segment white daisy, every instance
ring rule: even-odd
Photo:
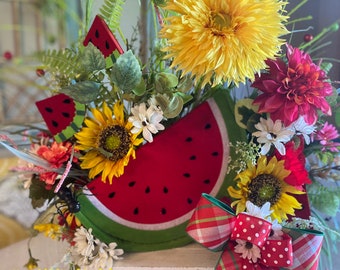
[[[260,250],[259,247],[258,247],[247,241],[239,239],[236,239],[237,245],[236,245],[234,250],[236,253],[240,253],[242,258],[250,260],[255,263],[257,262],[257,259],[261,258]]]
[[[303,116],[300,116],[297,120],[290,125],[290,128],[294,130],[295,130],[296,134],[298,135],[302,135],[307,145],[310,144],[310,136],[315,130],[315,126],[313,125],[308,125],[305,121]]]
[[[250,214],[249,215],[264,219],[266,219],[270,216],[273,211],[271,210],[270,209],[270,204],[271,203],[267,202],[261,207],[259,207],[253,204],[252,202],[248,201],[246,203],[246,207],[247,211],[246,214]]]
[[[290,129],[284,127],[281,120],[276,120],[274,124],[273,119],[267,118],[269,119],[260,118],[260,122],[254,125],[259,131],[253,132],[253,136],[257,137],[257,141],[261,144],[263,144],[261,148],[261,154],[266,155],[269,151],[272,145],[278,150],[281,155],[286,155],[286,150],[284,144],[285,143],[291,140],[292,136],[294,135],[294,131]]]
[[[75,243],[74,248],[77,253],[85,257],[90,257],[92,254],[95,248],[95,243],[94,238],[92,234],[92,229],[91,227],[88,231],[82,226],[76,230],[74,239],[73,240]]]
[[[163,114],[159,110],[155,110],[155,106],[150,106],[147,110],[145,103],[143,103],[134,106],[131,110],[133,116],[129,116],[129,122],[133,123],[134,128],[130,131],[134,134],[139,133],[142,129],[142,132],[144,139],[151,143],[153,140],[152,134],[156,134],[160,130],[164,130],[164,126],[160,122],[163,118]]]
[[[116,249],[117,245],[116,243],[110,243],[109,246],[102,242],[97,239],[96,238],[96,243],[98,247],[98,252],[94,258],[93,257],[93,261],[91,265],[93,265],[94,269],[112,269],[115,260],[119,260],[123,258],[118,256],[120,256],[124,253],[122,249]]]

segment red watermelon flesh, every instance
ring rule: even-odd
[[[157,250],[182,245],[191,241],[186,240],[185,224],[190,218],[202,193],[206,193],[218,197],[226,194],[226,183],[225,179],[229,154],[229,147],[230,135],[232,135],[232,141],[244,139],[242,131],[238,128],[233,115],[233,108],[228,107],[233,103],[228,103],[227,94],[221,90],[219,95],[202,104],[176,123],[155,137],[154,142],[144,145],[136,151],[136,159],[130,161],[122,176],[112,181],[112,185],[103,182],[99,177],[88,184],[87,188],[78,199],[81,205],[81,209],[77,216],[85,226],[93,228],[93,234],[105,242],[116,241],[123,248],[128,251]],[[228,119],[228,128],[225,124]]]
[[[112,186],[98,179],[91,182],[88,187],[98,200],[108,208],[108,216],[111,212],[119,218],[121,223],[133,228],[147,228],[156,224],[158,228],[168,228],[172,222],[181,223],[188,218],[198,201],[202,192],[216,194],[223,181],[226,167],[229,149],[228,144],[228,138],[223,138],[220,133],[219,127],[208,102],[203,104],[183,119],[161,134],[155,137],[154,142],[145,145],[136,152],[137,159],[131,160],[122,177],[113,180]],[[116,219],[112,214],[112,219]]]
[[[75,104],[72,98],[62,93],[36,102],[36,105],[44,120],[48,128],[53,135],[55,135],[59,133],[67,127],[72,121],[75,115]]]

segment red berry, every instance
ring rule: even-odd
[[[8,60],[8,61],[12,59],[13,57],[12,53],[10,51],[6,51],[3,53],[3,57],[7,60]]]
[[[313,35],[309,34],[306,34],[304,37],[304,41],[306,42],[310,42],[313,38]]]
[[[42,69],[38,68],[37,70],[36,68],[36,73],[38,77],[43,77],[45,75],[45,71]]]

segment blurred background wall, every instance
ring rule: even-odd
[[[39,89],[39,84],[44,83],[43,78],[39,78],[35,71],[38,64],[34,55],[38,51],[50,49],[62,49],[68,47],[74,42],[78,40],[80,36],[84,34],[80,29],[85,29],[84,20],[86,9],[86,0],[0,0],[0,125],[17,124],[40,121],[41,117],[34,105],[35,102],[46,97],[47,93]],[[138,28],[138,21],[141,15],[138,0],[127,0],[124,6],[121,27],[125,37],[130,40],[135,36]],[[92,10],[89,22],[90,25],[94,17],[98,12],[104,1],[102,0],[94,0],[92,6]],[[137,44],[135,44],[138,48],[138,40],[136,40]]]

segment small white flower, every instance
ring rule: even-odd
[[[310,137],[309,135],[313,133],[315,130],[315,126],[313,125],[308,125],[305,121],[303,116],[300,116],[297,120],[290,125],[290,128],[294,130],[295,130],[297,135],[302,135],[307,145],[310,144]]]
[[[95,240],[97,247],[97,251],[96,255],[92,258],[93,262],[91,264],[93,267],[93,269],[112,269],[115,260],[120,260],[123,258],[118,256],[120,256],[124,253],[122,249],[116,249],[117,245],[116,243],[110,243],[109,246],[102,242],[98,239]]]
[[[272,228],[271,232],[269,236],[269,239],[279,240],[282,239],[283,231],[282,232],[282,227],[278,222],[276,219],[274,220],[273,220],[272,224]]]
[[[293,136],[295,132],[290,129],[284,127],[281,120],[276,120],[274,124],[273,119],[267,118],[269,119],[260,118],[260,123],[255,124],[255,126],[259,131],[254,132],[252,136],[258,137],[257,141],[262,144],[261,151],[261,155],[266,155],[269,151],[272,145],[278,150],[281,155],[286,155],[286,150],[284,144],[285,143],[291,140],[292,136]]]
[[[257,259],[261,258],[260,250],[258,246],[254,245],[251,243],[247,241],[239,239],[236,239],[237,245],[236,245],[234,250],[236,253],[240,253],[242,258],[250,260],[255,263],[257,262]]]
[[[252,202],[248,201],[246,202],[246,206],[247,212],[245,213],[259,218],[266,219],[270,216],[273,211],[271,210],[270,209],[270,204],[271,203],[267,202],[261,207],[259,207],[253,204]]]
[[[164,130],[164,126],[160,122],[163,118],[163,114],[156,110],[154,106],[150,106],[147,110],[145,103],[141,103],[134,106],[131,110],[133,116],[129,116],[129,122],[131,122],[134,126],[131,132],[134,134],[139,133],[142,129],[142,132],[144,139],[151,143],[153,140],[152,134],[156,134],[160,130]]]
[[[77,253],[85,257],[90,257],[95,248],[95,244],[93,235],[92,234],[92,227],[88,230],[86,230],[82,225],[81,227],[76,229],[75,236],[73,239],[75,243],[74,248]]]

